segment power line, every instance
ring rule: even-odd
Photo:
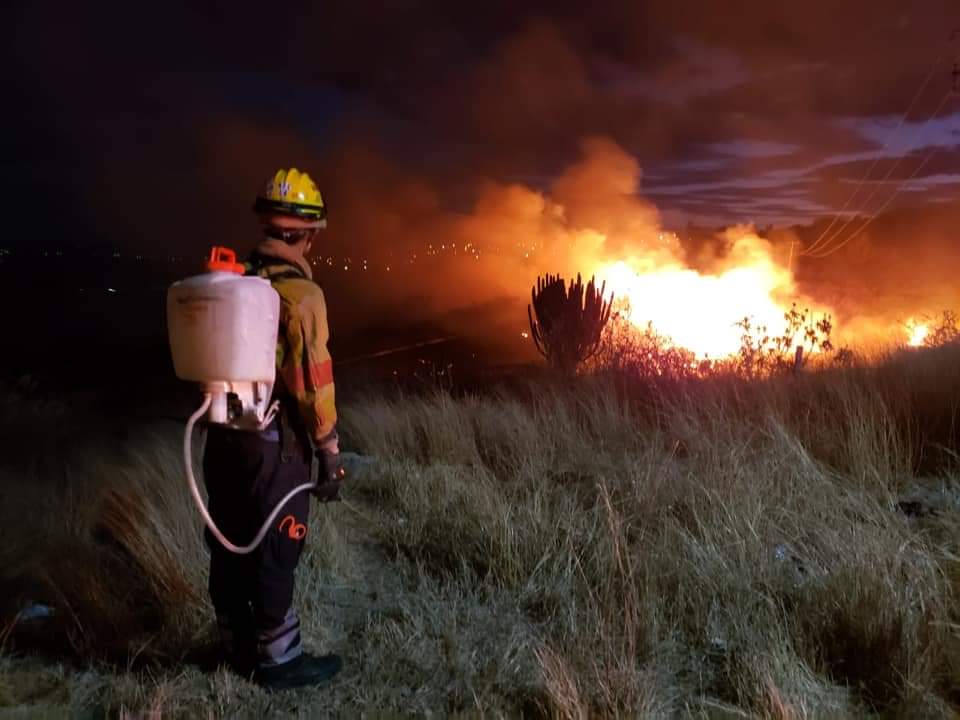
[[[935,146],[926,156],[920,164],[908,178],[900,183],[894,192],[880,208],[868,219],[850,236],[832,248],[827,250],[822,249],[816,253],[809,255],[818,259],[827,257],[838,251],[858,237],[894,200],[898,196],[905,186],[911,182],[929,162],[940,148]],[[948,97],[953,93],[948,93]]]
[[[820,259],[828,257],[841,249],[858,237],[892,202],[899,194],[905,184],[913,180],[916,176],[936,153],[937,149],[932,150],[914,172],[891,196],[881,207],[878,212],[864,222],[864,224],[846,239],[842,241],[834,247],[808,256],[816,259]]]
[[[834,249],[829,248],[830,243],[842,234],[846,228],[850,226],[858,216],[854,215],[849,219],[818,248],[814,249],[807,249],[803,254],[812,257],[825,257],[824,253],[831,254],[834,250],[847,244],[849,240],[844,240]],[[890,178],[895,170],[899,166],[906,156],[900,156],[889,169],[884,177],[876,185],[861,207],[861,212],[867,208],[871,201]],[[936,108],[919,129],[921,133],[940,112],[947,101],[953,94],[952,90],[948,90]],[[889,205],[892,200],[899,194],[906,182],[914,178],[919,169],[906,181],[902,181],[892,196],[876,211],[872,213],[868,223],[870,222]],[[931,158],[937,147],[927,156],[927,160]],[[924,166],[928,161],[924,161],[920,167]]]
[[[905,112],[901,116],[899,122],[875,157],[867,172],[861,179],[854,191],[848,198],[840,212],[835,215],[828,226],[809,248],[802,249],[799,255],[807,255],[821,248],[820,244],[836,223],[849,207],[869,178],[887,149],[902,127],[907,117],[919,98],[934,75],[944,56],[940,55],[936,58],[930,71],[913,97]],[[848,226],[852,218],[840,228],[840,233]],[[827,245],[829,240],[822,244]],[[835,233],[830,239],[836,236]]]
[[[429,346],[437,345],[455,340],[455,336],[449,336],[420,342],[399,347],[353,357],[349,358],[345,360],[337,361],[337,366],[343,366],[355,364],[364,361],[383,357]]]

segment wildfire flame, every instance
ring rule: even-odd
[[[919,347],[923,345],[929,334],[929,326],[925,324],[917,324],[912,319],[907,322],[906,327],[908,335],[908,345],[912,347]]]
[[[740,231],[732,243],[727,262],[710,273],[697,271],[677,262],[662,264],[637,262],[635,268],[626,260],[607,264],[597,268],[597,274],[623,304],[621,308],[629,322],[642,329],[650,325],[659,333],[668,337],[675,345],[685,347],[701,357],[716,359],[734,355],[741,346],[743,330],[738,324],[748,317],[752,327],[764,326],[769,335],[780,335],[786,328],[785,315],[791,307],[794,291],[793,277],[789,270],[775,260],[770,246],[751,232]]]

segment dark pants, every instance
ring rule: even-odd
[[[254,655],[260,666],[275,666],[291,661],[301,654],[299,621],[292,607],[295,572],[305,540],[310,499],[309,492],[302,492],[289,501],[280,512],[260,546],[248,555],[237,555],[226,550],[207,530],[205,536],[211,554],[209,589],[225,649],[229,654]],[[211,516],[225,537],[237,546],[249,543],[278,502],[293,488],[310,480],[310,459],[300,443],[289,458],[281,456],[281,443],[257,434],[212,426],[208,433],[203,465]]]

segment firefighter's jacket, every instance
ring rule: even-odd
[[[325,299],[322,290],[312,279],[312,269],[305,259],[295,253],[281,241],[267,239],[259,245],[247,264],[248,273],[269,279],[280,297],[280,327],[278,336],[276,396],[295,406],[300,423],[314,445],[321,446],[332,436],[337,420],[332,362],[327,346],[329,335]]]

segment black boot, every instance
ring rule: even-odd
[[[253,681],[265,689],[270,691],[290,689],[304,686],[324,684],[333,678],[342,668],[342,661],[339,656],[331,654],[318,657],[303,653],[293,660],[281,665],[258,668],[253,675]]]

